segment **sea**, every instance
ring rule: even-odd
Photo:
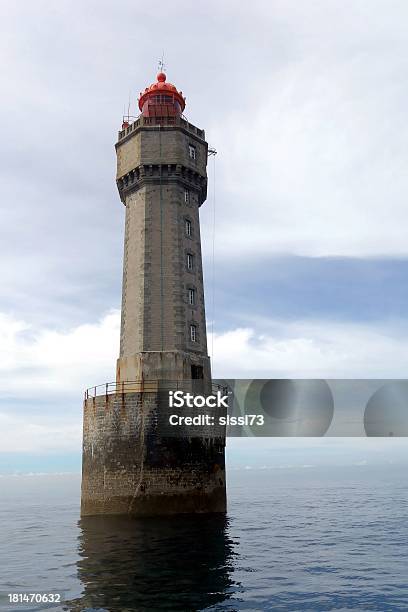
[[[108,517],[79,519],[80,476],[75,474],[19,474],[0,477],[0,556],[0,611],[61,611],[114,612],[274,610],[281,611],[377,610],[382,611],[408,610],[408,485],[406,471],[403,467],[361,465],[344,468],[307,466],[281,469],[231,469],[228,473],[228,512],[226,516],[215,515],[136,519]],[[43,601],[22,600],[24,595],[41,596]],[[50,594],[61,601],[50,602],[43,599]]]

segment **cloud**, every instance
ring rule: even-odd
[[[2,398],[0,414],[0,448],[3,452],[7,450],[53,450],[70,449],[79,452],[80,444],[82,393],[86,387],[114,380],[115,363],[118,355],[120,314],[117,310],[108,313],[94,324],[82,325],[66,330],[34,329],[26,322],[4,315],[0,315],[0,384],[2,388]],[[256,326],[229,330],[214,336],[213,376],[237,378],[254,377],[309,377],[356,378],[363,377],[406,377],[408,330],[402,328],[306,321],[287,322],[266,320],[259,320]]]
[[[393,327],[389,321],[386,325],[371,325],[317,321],[275,321],[267,319],[258,322],[257,328],[241,328],[214,335],[213,377],[218,378],[257,378],[277,378],[281,377],[298,378],[392,378],[406,377],[408,362],[407,342],[408,338],[408,330],[399,326]],[[209,347],[213,346],[210,338]]]
[[[74,420],[64,419],[50,419],[48,415],[37,416],[33,413],[29,419],[15,414],[11,415],[0,412],[0,453],[23,453],[38,452],[45,453],[52,452],[56,453],[73,452],[80,452],[82,437],[82,424],[79,419]],[[57,400],[54,409],[59,409]]]
[[[213,0],[199,7],[183,0],[160,11],[123,0],[117,4],[87,0],[79,5],[63,0],[57,4],[44,0],[34,4],[5,2],[2,6],[0,46],[5,58],[0,116],[3,142],[1,172],[4,206],[1,213],[1,237],[4,248],[3,298],[17,316],[31,316],[30,310],[78,322],[82,310],[74,305],[83,302],[83,321],[119,303],[123,231],[123,213],[114,182],[115,158],[113,146],[130,90],[131,112],[136,112],[137,93],[154,78],[157,56],[150,43],[153,30],[165,48],[169,77],[187,96],[187,116],[206,131],[208,138],[218,151],[216,166],[216,245],[218,257],[231,259],[264,258],[272,253],[355,256],[408,254],[404,230],[407,224],[405,156],[408,128],[404,119],[408,86],[400,75],[405,74],[408,43],[404,26],[408,14],[406,2],[394,1],[391,8],[377,1],[300,3],[276,0],[238,8],[236,2],[217,3]],[[211,252],[211,201],[202,207],[204,252]],[[210,163],[210,200],[214,172]]]
[[[401,103],[404,93],[395,73],[403,71],[404,60],[400,54],[402,47],[390,41],[390,48],[394,47],[394,52],[380,56],[381,50],[372,49],[370,54],[361,51],[347,57],[333,56],[317,58],[309,55],[277,72],[266,75],[262,82],[253,87],[263,90],[253,107],[232,110],[228,118],[219,119],[213,129],[219,152],[217,172],[217,222],[216,229],[217,251],[220,256],[239,257],[265,257],[271,254],[284,253],[312,256],[340,256],[407,255],[407,245],[403,227],[407,220],[406,195],[408,188],[408,178],[403,168],[408,132]]]
[[[93,324],[86,324],[63,331],[45,328],[35,329],[25,322],[4,314],[0,315],[0,382],[3,397],[16,398],[39,401],[52,399],[57,403],[66,396],[80,395],[86,387],[114,380],[115,374],[115,362],[119,352],[119,335],[120,315],[116,310],[107,314],[99,321]]]
[[[261,318],[251,320],[252,326],[235,328],[214,334],[214,343],[209,334],[209,348],[213,347],[213,377],[271,377],[396,378],[405,376],[408,364],[408,328],[400,325],[338,323],[331,321],[289,321]],[[79,325],[66,331],[46,328],[34,329],[26,322],[7,315],[0,315],[0,383],[4,397],[24,399],[52,399],[57,392],[60,396],[81,393],[86,387],[114,380],[116,360],[119,352],[120,311],[111,311],[94,324]]]
[[[108,313],[94,324],[81,325],[67,330],[35,328],[26,322],[0,313],[0,384],[3,392],[0,407],[0,451],[18,453],[37,452],[80,452],[82,431],[82,401],[84,388],[114,380],[116,359],[119,351],[119,335],[120,315],[116,310]]]
[[[302,4],[295,0],[257,0],[249,7],[229,0],[196,5],[183,0],[158,8],[123,0],[118,3],[88,0],[80,4],[42,0],[36,3],[2,3],[0,48],[5,58],[0,116],[3,144],[0,170],[3,187],[0,229],[3,251],[0,377],[3,393],[4,436],[7,444],[29,423],[41,426],[40,445],[57,438],[56,429],[75,427],[80,419],[79,397],[86,386],[113,379],[118,347],[119,312],[104,313],[119,305],[123,243],[123,208],[116,193],[114,141],[130,91],[131,113],[136,112],[136,94],[153,80],[158,52],[150,46],[153,31],[165,49],[169,77],[187,96],[187,117],[206,131],[208,141],[219,151],[214,165],[209,166],[209,201],[201,208],[203,252],[211,260],[214,181],[216,201],[215,258],[238,284],[234,292],[227,289],[222,327],[214,338],[214,373],[218,376],[394,376],[405,376],[407,332],[403,323],[390,320],[386,311],[392,301],[392,317],[406,313],[404,290],[392,290],[386,300],[378,266],[372,266],[369,298],[356,273],[350,289],[351,270],[343,270],[341,287],[334,263],[328,261],[324,281],[320,267],[311,284],[301,282],[305,269],[295,257],[290,278],[274,255],[284,253],[322,260],[322,256],[407,258],[408,178],[405,171],[408,128],[405,121],[408,86],[405,80],[408,40],[406,36],[407,3],[397,0],[390,5],[380,1],[320,0]],[[281,275],[266,292],[262,269],[278,267]],[[243,262],[256,266],[259,274],[251,287],[244,282]],[[15,428],[9,419],[17,401],[23,413],[33,413],[27,424],[16,412]],[[403,275],[386,274],[390,286],[403,287]],[[46,432],[52,409],[66,414]],[[336,296],[341,292],[351,301],[358,296],[353,308]],[[239,305],[230,306],[240,291],[245,298]],[[362,323],[366,311],[376,321]],[[398,266],[392,258],[386,266]],[[270,313],[257,307],[262,302]]]
[[[389,478],[392,474],[395,466],[407,464],[408,460],[406,438],[355,438],[335,437],[328,438],[228,438],[226,448],[228,465],[242,468],[246,466],[257,467],[264,467],[264,469],[303,468],[323,467],[329,470],[336,466],[365,467],[382,465],[389,467]]]

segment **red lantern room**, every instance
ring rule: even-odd
[[[166,75],[162,72],[157,73],[157,82],[152,84],[141,93],[138,102],[140,111],[144,117],[155,117],[159,118],[180,116],[184,110],[185,106],[185,99],[173,84],[166,82]]]

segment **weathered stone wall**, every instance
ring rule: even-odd
[[[160,163],[173,164],[181,164],[188,168],[206,176],[207,154],[207,143],[191,131],[176,127],[145,126],[137,129],[127,138],[118,142],[116,146],[117,154],[117,178],[119,179],[134,168],[144,164],[156,164]],[[196,147],[196,156],[193,160],[189,154],[189,143]]]
[[[210,361],[207,352],[206,330],[199,216],[199,208],[205,200],[207,191],[207,144],[201,131],[181,119],[176,127],[138,124],[121,135],[117,146],[117,183],[121,199],[126,208],[120,357],[117,363],[117,382],[149,380],[192,381],[208,391],[211,387]],[[84,408],[82,502],[82,515],[105,514],[123,514],[146,515],[197,512],[226,512],[224,451],[225,432],[201,432],[201,437],[192,437],[187,430],[182,437],[172,437],[169,429],[165,434],[158,428],[164,417],[159,393],[131,392],[86,399]],[[196,342],[191,339],[191,325],[196,329]],[[194,290],[195,300],[190,304],[189,290]],[[187,264],[189,254],[193,259],[192,270]],[[123,383],[122,389],[131,389]]]
[[[226,512],[224,438],[160,438],[158,428],[158,414],[159,398],[157,393],[126,393],[90,398],[84,402],[83,460],[81,515],[108,514],[124,514],[147,515],[198,512]]]
[[[210,360],[208,356],[180,351],[152,351],[148,352],[141,352],[117,359],[116,380],[118,385],[124,381],[158,380],[173,381],[187,381],[191,379],[191,366],[195,365],[203,367],[203,379],[207,382],[207,387],[211,392],[211,379]]]
[[[168,351],[181,350],[207,354],[204,295],[198,201],[195,192],[189,192],[189,201],[185,203],[185,189],[177,184],[168,185],[164,184],[143,187],[126,198],[126,213],[122,305],[121,345],[120,356],[125,357],[144,351]],[[197,340],[194,344],[190,339],[190,323],[197,326]],[[189,288],[195,290],[196,301],[194,305],[189,304]],[[192,254],[194,263],[192,271],[187,268],[187,253]],[[191,236],[188,236],[185,227],[187,219],[191,222]]]
[[[117,144],[118,176],[130,175],[120,179],[120,193],[126,209],[120,358],[117,365],[118,382],[135,379],[136,371],[144,379],[147,374],[140,367],[147,358],[140,360],[140,353],[157,352],[179,352],[190,355],[190,365],[201,365],[205,375],[210,373],[207,346],[199,210],[206,193],[207,142],[182,128],[151,126],[137,129],[127,138]],[[191,378],[191,370],[176,372],[175,378]],[[195,160],[189,156],[189,147],[192,143],[195,148]],[[191,340],[191,325],[196,329],[196,342]],[[154,378],[169,377],[156,369]],[[189,290],[194,291],[194,305],[189,300]],[[192,269],[186,264],[190,255],[193,262]],[[149,372],[153,370],[151,362],[147,363]],[[189,231],[185,228],[188,221]]]

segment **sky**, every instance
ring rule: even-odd
[[[163,51],[168,77],[187,97],[186,117],[206,132],[206,138],[218,155],[209,162],[209,194],[201,215],[209,346],[215,378],[259,377],[405,378],[408,364],[408,257],[408,175],[406,171],[408,71],[407,6],[405,0],[310,0],[254,1],[250,5],[227,1],[155,3],[38,0],[34,3],[2,2],[0,9],[0,49],[3,62],[1,93],[1,184],[0,387],[0,471],[79,469],[83,389],[114,379],[119,340],[124,211],[116,190],[114,145],[125,108],[137,115],[137,94],[154,80]],[[310,453],[324,463],[332,452],[338,461],[407,460],[405,440],[335,442],[281,442],[266,440],[231,441],[228,451],[231,465],[249,462],[287,466],[288,444],[295,453]]]

